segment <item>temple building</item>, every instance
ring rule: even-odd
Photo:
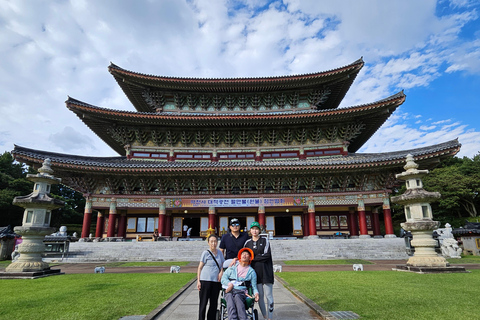
[[[403,91],[376,102],[343,108],[338,107],[363,65],[364,61],[360,59],[346,66],[323,72],[299,75],[258,78],[223,78],[205,79],[155,76],[129,71],[111,63],[109,70],[137,111],[133,112],[98,107],[69,97],[65,105],[110,147],[118,153],[118,157],[96,157],[62,154],[16,146],[12,152],[16,160],[38,169],[48,157],[54,171],[64,184],[84,194],[86,201],[82,237],[88,237],[95,222],[95,237],[128,238],[151,234],[156,228],[163,237],[181,237],[185,224],[192,228],[192,237],[205,236],[209,228],[215,229],[219,235],[228,230],[228,220],[233,217],[239,218],[244,228],[255,220],[278,237],[326,236],[341,233],[356,237],[384,236],[394,237],[389,197],[397,182],[394,175],[402,172],[407,154],[412,154],[416,163],[423,169],[431,169],[444,158],[453,156],[461,149],[458,139],[417,149],[379,153],[356,153],[362,146],[406,99]]]

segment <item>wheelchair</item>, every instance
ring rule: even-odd
[[[254,308],[255,300],[253,297],[253,291],[251,287],[252,286],[248,286],[248,295],[252,297],[253,298],[251,298],[247,296],[246,299],[245,304],[245,308],[247,316],[247,319],[252,320],[258,320],[258,311]],[[220,308],[217,312],[217,320],[227,320],[228,318],[228,314],[227,303],[225,297],[225,289],[222,289],[220,300]]]

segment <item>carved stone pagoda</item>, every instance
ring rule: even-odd
[[[25,196],[18,196],[14,198],[13,204],[25,208],[24,213],[22,226],[15,227],[14,231],[22,236],[22,242],[18,248],[20,254],[19,258],[6,267],[5,272],[0,274],[0,278],[36,278],[50,275],[61,274],[59,269],[50,269],[49,264],[43,261],[42,256],[45,250],[45,245],[43,241],[46,235],[50,234],[56,230],[50,226],[51,215],[53,210],[64,206],[64,201],[54,198],[50,193],[51,185],[60,183],[61,179],[57,178],[52,175],[53,171],[50,166],[50,161],[48,158],[43,161],[43,165],[38,170],[38,174],[28,174],[26,178],[34,183],[33,192]]]
[[[464,267],[451,266],[444,256],[437,254],[435,248],[437,243],[432,234],[434,230],[440,225],[440,221],[434,221],[432,210],[430,203],[441,198],[440,192],[431,192],[424,190],[423,186],[422,177],[428,174],[428,170],[418,170],[418,165],[414,160],[412,155],[408,153],[406,160],[405,171],[396,175],[397,178],[406,182],[406,190],[403,194],[391,198],[392,202],[400,204],[404,206],[406,222],[400,224],[403,229],[411,232],[413,238],[410,243],[415,247],[414,255],[408,259],[406,265],[399,265],[393,270],[404,271],[408,271],[420,273],[437,273],[460,272],[466,272]]]
[[[327,236],[340,233],[356,237],[386,236],[394,237],[390,208],[389,195],[408,153],[423,167],[432,168],[442,159],[456,154],[460,148],[458,140],[411,150],[369,154],[356,152],[406,99],[403,91],[379,101],[345,108],[337,108],[364,64],[362,59],[346,66],[325,72],[281,77],[206,79],[155,76],[133,72],[111,64],[109,70],[137,111],[133,112],[102,108],[71,98],[66,101],[67,108],[73,112],[110,147],[118,153],[119,157],[91,157],[53,153],[16,146],[12,153],[17,161],[36,167],[49,157],[56,172],[66,185],[84,194],[86,201],[82,238],[89,237],[91,223],[96,220],[95,237],[112,239],[144,237],[152,234],[156,228],[163,237],[181,237],[184,224],[192,228],[192,237],[206,236],[209,227],[221,235],[227,230],[230,217],[239,218],[243,228],[256,220],[269,232],[282,237]]]

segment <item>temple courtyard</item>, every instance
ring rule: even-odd
[[[324,319],[351,319],[356,315],[363,319],[474,319],[477,314],[477,307],[473,299],[480,281],[480,261],[472,256],[450,262],[465,266],[471,273],[429,274],[419,274],[391,271],[392,267],[406,260],[360,260],[304,261],[279,261],[283,268],[282,273],[276,273],[278,285],[298,293],[323,312]],[[146,262],[122,263],[104,263],[105,274],[94,274],[94,268],[99,264],[75,263],[52,265],[52,268],[59,268],[66,274],[33,280],[0,280],[0,289],[5,293],[0,318],[31,319],[158,319],[151,312],[162,312],[162,305],[183,288],[187,294],[195,294],[186,287],[195,277],[196,262],[179,262],[181,269],[180,273],[170,273],[170,266],[173,262]],[[351,263],[363,263],[364,271],[354,272]],[[279,287],[273,294],[283,294],[284,290]],[[190,305],[192,316],[196,316],[195,306]],[[339,317],[341,310],[352,317]],[[276,311],[281,311],[281,296]],[[0,271],[8,264],[2,261]],[[279,313],[276,319],[285,319]]]

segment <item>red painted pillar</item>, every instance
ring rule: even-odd
[[[317,235],[316,229],[315,216],[315,204],[313,198],[310,198],[307,203],[308,203],[308,207],[309,233],[310,236]]]
[[[262,161],[261,153],[260,151],[256,151],[255,161]]]
[[[126,224],[127,216],[126,212],[123,212],[120,214],[118,226],[117,236],[122,238],[126,238]]]
[[[359,199],[361,200],[358,200],[358,205],[357,209],[359,218],[360,236],[361,237],[369,237],[368,232],[367,223],[366,219],[365,206],[363,200]]]
[[[309,234],[309,225],[308,210],[304,208],[303,211],[303,216],[302,214],[303,222],[303,234],[304,236],[308,236]]]
[[[165,224],[164,228],[165,236],[170,237],[172,236],[172,226],[171,228],[172,223],[171,222],[172,218],[171,214],[167,214],[166,212],[165,219]]]
[[[385,237],[388,238],[394,238],[396,237],[394,233],[392,220],[391,213],[390,202],[388,197],[383,198],[383,209],[385,228]]]
[[[100,238],[103,236],[105,220],[104,222],[104,213],[100,212],[98,212],[97,217],[97,223],[95,235],[96,238]]]
[[[216,212],[215,207],[209,207],[208,212],[208,224],[209,224],[208,228],[215,229],[216,227]]]
[[[116,199],[114,198],[112,198],[110,203],[108,228],[107,235],[107,237],[115,237],[116,218],[117,216],[116,203]]]
[[[384,218],[385,224],[386,235],[394,235],[392,219],[391,214],[391,209],[389,208],[390,209],[385,209],[383,210],[384,214]]]
[[[89,237],[92,217],[92,201],[91,199],[87,197],[84,212],[84,216],[82,228],[82,233],[80,237],[85,238]]]
[[[157,228],[160,235],[162,236],[166,235],[165,231],[166,213],[166,207],[165,200],[163,197],[161,200],[160,198],[159,209],[159,215],[158,226]]]
[[[258,221],[260,225],[260,226],[264,226],[266,231],[266,226],[265,211],[265,207],[263,206],[259,206],[258,209]]]
[[[366,215],[364,210],[360,210],[362,211],[358,211],[359,218],[360,232],[360,236],[368,235],[368,232],[366,219]]]
[[[358,237],[359,233],[358,232],[358,220],[356,212],[354,207],[350,207],[348,217],[349,215],[349,224],[350,224],[349,228],[350,236]]]

